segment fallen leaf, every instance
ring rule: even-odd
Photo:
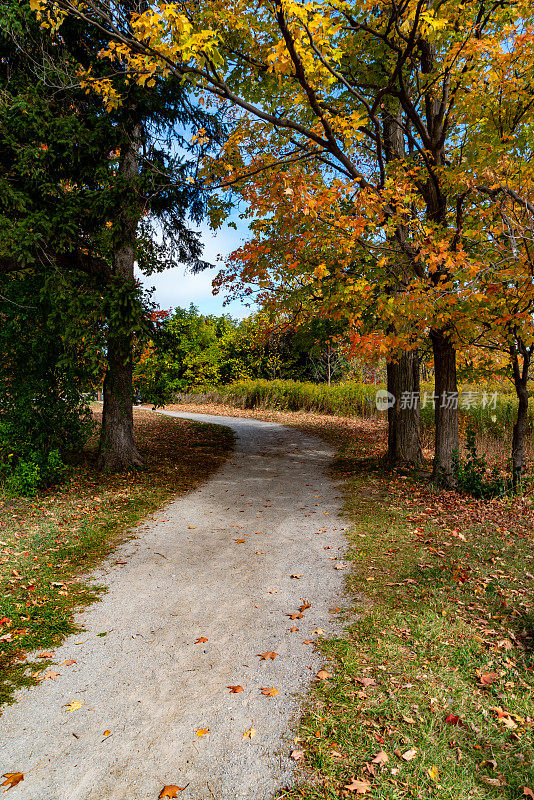
[[[263,695],[271,697],[277,696],[279,694],[278,690],[274,687],[262,687],[260,690]]]
[[[291,614],[292,613],[287,614],[288,617],[292,620],[298,619],[302,619],[304,615],[300,612],[296,612]]]
[[[239,543],[245,543],[245,539],[234,539],[234,542]]]
[[[342,564],[336,564],[335,566],[334,564],[334,569],[339,570],[340,570],[344,569],[346,565]]]
[[[243,735],[243,740],[246,739],[253,739],[258,731],[252,727],[246,731]]]
[[[70,666],[75,664],[78,662],[74,659],[69,659],[61,663],[60,666]]]
[[[316,675],[316,679],[322,680],[326,680],[331,677],[332,677],[330,673],[329,674],[326,670],[320,669]]]
[[[495,778],[491,778],[483,775],[480,779],[481,781],[490,786],[497,787],[501,787],[506,785],[506,780],[501,776]]]
[[[277,655],[278,655],[276,652],[272,651],[267,651],[267,652],[259,654],[256,655],[261,658],[259,659],[262,660],[270,660],[268,659],[274,660]]]
[[[325,633],[326,632],[322,629],[318,628],[317,629],[313,631],[313,635],[321,635]]]
[[[200,729],[199,729],[195,732],[197,736],[202,737],[209,733],[211,729],[207,728],[202,728]]]
[[[501,722],[510,730],[514,730],[518,727],[514,720],[510,717],[502,717],[498,720]]]
[[[365,687],[371,686],[375,686],[377,681],[373,678],[369,678],[365,677],[363,678],[355,679]]]
[[[178,792],[185,791],[183,790],[188,786],[180,787],[176,785],[165,785],[158,796],[158,800],[161,800],[161,798],[175,798],[178,796]]]
[[[110,735],[111,735],[111,731],[110,730],[106,730],[105,732],[104,730],[103,736],[106,737]]]
[[[315,643],[314,640],[307,639],[302,642],[305,645],[310,645]]]
[[[528,787],[523,787],[523,796],[530,798],[532,798],[532,800],[534,800],[534,792]]]
[[[302,574],[294,574],[296,573],[290,575],[290,577],[294,579],[300,579],[302,576]]]
[[[488,686],[495,682],[496,679],[498,679],[498,673],[492,672],[488,672],[484,673],[481,673],[479,677],[481,686]]]
[[[84,702],[83,700],[74,700],[76,701],[71,701],[67,706],[67,711],[72,712],[81,708]]]
[[[388,762],[389,759],[385,751],[381,750],[375,757],[372,761],[371,763],[376,764],[382,765]]]
[[[427,771],[428,776],[434,781],[437,782],[437,781],[439,777],[439,772],[437,766],[433,765]]]
[[[371,785],[368,781],[364,781],[357,779],[353,779],[352,782],[344,787],[345,791],[351,792],[355,792],[358,794],[364,794],[371,790]]]
[[[417,754],[417,749],[412,748],[401,755],[402,759],[409,762],[415,758]]]
[[[13,773],[6,773],[1,776],[6,779],[0,786],[7,786],[6,793],[10,789],[14,787],[24,780],[24,774],[20,772]]]
[[[290,754],[290,758],[291,758],[296,761],[301,760],[303,759],[305,755],[304,751],[300,750],[293,750]]]
[[[204,643],[208,641],[209,640],[205,637],[199,637],[195,642],[195,644]]]
[[[299,631],[299,628],[296,626],[294,626],[288,630],[291,632],[295,632]]]
[[[49,669],[40,679],[42,681],[49,679],[54,680],[55,682],[56,678],[61,674],[53,669]]]
[[[244,691],[244,689],[243,687],[239,685],[234,685],[236,686],[227,686],[227,687],[230,691],[230,693],[239,693]]]
[[[311,604],[306,601],[305,600],[299,608],[299,611],[302,612],[311,607]]]
[[[49,659],[49,658],[53,658],[53,653],[49,651],[44,651],[38,654],[38,658]]]
[[[445,717],[445,723],[456,726],[463,726],[464,724],[462,720],[459,716],[451,714],[450,714]]]
[[[416,720],[415,720],[411,717],[403,715],[402,714],[402,718],[405,723],[412,725],[416,724]],[[445,721],[447,722],[447,718]]]

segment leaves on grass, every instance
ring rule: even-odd
[[[0,786],[7,786],[6,793],[10,789],[18,785],[22,781],[24,780],[24,773],[18,772],[13,773],[6,773],[1,776],[6,779]]]
[[[353,793],[355,792],[362,795],[367,793],[371,789],[371,785],[368,781],[356,779],[353,779],[352,782],[344,787],[344,791],[347,792]]]
[[[255,736],[257,732],[253,727],[250,727],[243,735],[243,740],[248,739],[252,740]]]
[[[364,677],[355,679],[365,687],[371,686],[375,686],[377,681],[373,678]]]
[[[434,781],[437,782],[437,781],[439,777],[439,771],[437,767],[438,766],[432,765],[427,771],[428,776]]]
[[[199,637],[195,642],[195,644],[204,643],[208,641],[208,639],[207,638],[202,636],[203,637]]]
[[[408,762],[412,760],[416,757],[417,753],[417,749],[413,748],[411,748],[401,755],[402,759]]]
[[[49,659],[49,658],[53,658],[54,654],[52,652],[48,651],[44,651],[38,654],[38,658]]]
[[[76,701],[71,701],[66,707],[66,711],[72,712],[81,709],[84,702],[83,700],[74,700]]]
[[[389,759],[385,751],[381,750],[375,757],[372,761],[371,763],[381,765],[383,765],[389,761]]]
[[[195,732],[198,737],[203,737],[209,733],[211,729],[207,728],[200,728]]]
[[[305,752],[301,750],[295,750],[292,750],[289,757],[295,761],[303,760],[305,756]]]
[[[320,669],[316,675],[316,679],[321,680],[326,680],[333,676],[324,669]]]
[[[279,694],[278,690],[274,687],[262,687],[260,690],[263,695],[271,697],[277,696]]]
[[[523,796],[530,798],[534,800],[534,791],[528,787],[523,787]]]
[[[244,691],[243,687],[239,685],[234,685],[232,686],[227,686],[227,687],[230,691],[230,693],[239,693]]]
[[[164,786],[158,796],[158,800],[160,800],[163,798],[175,798],[178,796],[178,792],[184,791],[188,784],[186,786],[182,787],[175,785],[168,785]]]
[[[464,722],[463,721],[459,716],[451,714],[450,714],[445,717],[445,723],[455,726],[464,726]]]
[[[258,657],[260,657],[260,661],[263,660],[274,660],[277,655],[280,655],[273,651],[268,651],[264,653],[257,654]]]
[[[498,673],[494,672],[484,672],[479,674],[479,679],[480,685],[485,686],[489,686],[493,683],[499,678]]]

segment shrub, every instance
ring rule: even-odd
[[[467,454],[466,458],[461,458],[457,450],[454,455],[454,471],[458,489],[477,498],[486,499],[504,495],[510,491],[512,487],[511,479],[502,476],[496,467],[489,471],[484,457],[478,455],[476,445],[476,434],[473,424],[468,424],[466,428],[466,446]]]

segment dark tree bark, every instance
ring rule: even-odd
[[[419,366],[417,351],[408,351],[401,354],[397,359],[387,364],[387,391],[396,398],[394,405],[388,409],[388,459],[390,466],[402,468],[419,467],[423,463],[420,431]],[[382,114],[384,147],[386,164],[390,164],[405,156],[405,146],[402,122],[402,110],[398,104],[394,113],[384,110]],[[391,289],[391,294],[397,294],[403,291],[402,281],[398,281]]]
[[[526,466],[525,447],[528,425],[528,383],[529,371],[532,355],[532,349],[526,347],[520,339],[517,345],[512,345],[511,352],[514,384],[518,400],[518,407],[516,421],[513,428],[512,447],[512,479],[514,492],[518,490],[521,485]],[[523,355],[523,365],[519,364],[519,354]]]
[[[420,424],[420,379],[418,355],[417,351],[413,350],[402,354],[396,362],[390,362],[387,366],[387,389],[395,398],[395,403],[388,411],[388,460],[391,466],[403,468],[419,467],[423,464]]]
[[[448,333],[442,330],[432,330],[430,334],[433,350],[435,373],[435,454],[433,468],[433,479],[437,482],[447,486],[453,487],[455,483],[453,456],[455,451],[459,451],[458,404],[458,394],[456,364],[456,351]]]
[[[142,467],[142,458],[135,444],[133,422],[133,365],[132,361],[133,335],[126,320],[121,320],[120,305],[110,313],[108,322],[107,363],[103,395],[103,416],[97,467],[105,472]],[[113,260],[113,272],[117,281],[118,291],[134,288],[135,241],[140,214],[131,191],[126,193],[120,216],[121,239],[115,249]],[[128,142],[123,146],[118,173],[124,184],[135,191],[134,185],[139,173],[139,156],[141,129],[138,124],[133,124]]]

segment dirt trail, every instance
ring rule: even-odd
[[[322,662],[305,640],[317,638],[317,627],[331,633],[336,619],[328,610],[342,603],[343,574],[333,566],[342,563],[344,522],[338,516],[342,500],[327,472],[332,454],[322,441],[275,423],[183,413],[175,416],[227,425],[237,434],[235,452],[206,485],[161,509],[135,531],[138,537],[120,546],[93,578],[110,588],[100,601],[78,616],[87,631],[71,638],[55,651],[54,663],[76,658],[76,664],[55,667],[60,675],[18,695],[18,703],[5,709],[0,721],[0,772],[28,772],[9,797],[14,800],[155,800],[164,783],[188,787],[181,797],[202,800],[266,800],[292,779],[291,735],[302,694]],[[296,611],[305,598],[311,604],[301,619],[290,621],[288,614]],[[276,687],[278,696],[262,696],[261,687]],[[275,660],[260,660],[258,653],[277,652]],[[242,735],[253,726],[257,732],[252,740]],[[244,687],[243,693],[229,693],[232,684]],[[82,706],[70,712],[66,704],[81,701]],[[210,729],[203,738],[195,734],[198,729]],[[194,644],[202,636],[208,642]]]

